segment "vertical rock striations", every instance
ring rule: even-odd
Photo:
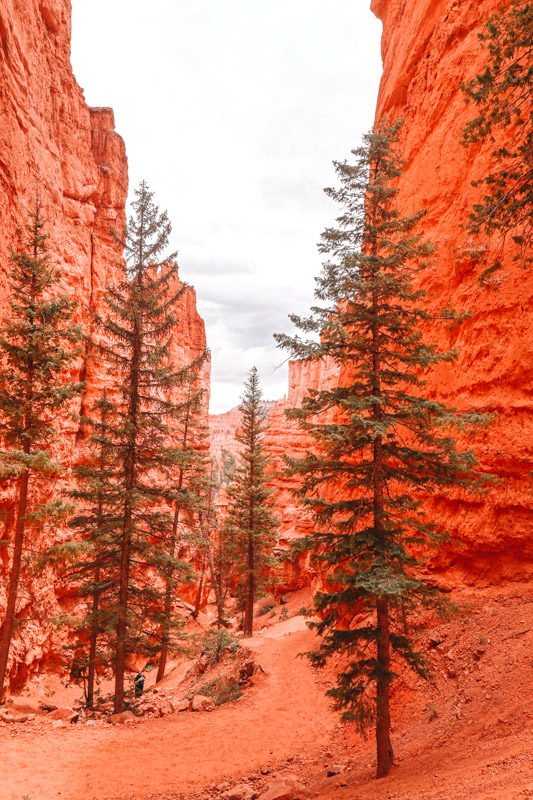
[[[485,285],[479,282],[480,268],[466,255],[468,236],[462,227],[467,222],[469,211],[483,189],[472,187],[472,182],[491,171],[491,152],[505,140],[505,131],[494,131],[498,141],[465,149],[459,144],[463,128],[476,112],[465,101],[459,83],[482,71],[486,52],[477,36],[488,16],[502,5],[494,0],[440,0],[430,3],[401,0],[373,0],[372,8],[383,21],[382,51],[384,70],[378,98],[377,118],[405,119],[401,146],[408,163],[400,180],[401,198],[407,212],[426,207],[428,212],[423,224],[424,233],[437,248],[432,268],[423,275],[423,287],[427,290],[430,310],[450,306],[471,316],[452,332],[442,325],[431,333],[443,348],[456,347],[460,357],[455,365],[443,365],[429,376],[428,393],[460,409],[497,412],[496,422],[472,442],[484,468],[500,478],[487,494],[475,501],[462,497],[436,497],[427,508],[436,517],[467,546],[454,552],[450,566],[462,567],[468,576],[494,581],[525,577],[533,573],[533,544],[529,532],[531,523],[533,450],[533,399],[530,391],[533,380],[533,279],[508,253],[503,270],[492,275]]]
[[[470,498],[460,494],[433,497],[427,504],[427,512],[462,542],[463,547],[450,546],[434,569],[454,570],[466,581],[480,580],[494,582],[529,577],[533,572],[533,541],[529,533],[531,523],[533,451],[533,401],[530,389],[533,381],[532,276],[508,256],[504,270],[494,274],[484,286],[479,280],[481,269],[465,255],[469,238],[463,228],[477,193],[471,183],[489,170],[495,143],[465,149],[460,145],[461,132],[475,110],[466,104],[459,84],[483,69],[484,51],[477,35],[488,15],[501,5],[495,0],[436,0],[430,3],[420,0],[373,0],[372,9],[383,21],[382,53],[384,69],[377,105],[377,118],[405,119],[401,144],[407,163],[400,181],[403,214],[427,208],[422,230],[437,248],[432,267],[422,275],[431,311],[450,306],[459,312],[468,312],[471,316],[461,325],[451,330],[441,324],[428,334],[445,349],[455,347],[461,352],[456,365],[442,365],[429,376],[427,394],[463,411],[497,412],[496,422],[472,441],[462,440],[459,445],[474,448],[484,469],[500,478],[484,497]],[[306,389],[323,387],[324,375],[311,371],[311,365],[291,364],[289,398],[273,406],[269,419],[268,448],[274,454],[279,471],[283,452],[296,455],[306,448],[304,437],[284,417],[284,408],[294,406]],[[298,535],[309,527],[289,495],[290,481],[279,476],[283,540]]]

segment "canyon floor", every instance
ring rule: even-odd
[[[373,740],[362,741],[351,725],[341,723],[324,694],[332,675],[311,670],[308,660],[297,656],[313,647],[313,635],[295,610],[303,604],[301,595],[289,599],[293,615],[284,621],[270,620],[270,625],[247,642],[262,670],[241,697],[210,712],[178,713],[155,719],[140,719],[124,726],[71,724],[54,727],[44,716],[23,724],[0,724],[0,799],[7,800],[174,800],[221,797],[237,784],[247,783],[259,796],[282,777],[293,776],[305,784],[309,797],[325,800],[514,800],[533,797],[533,709],[531,704],[533,667],[533,588],[519,583],[505,589],[466,590],[457,598],[463,609],[451,620],[434,624],[421,631],[421,644],[433,663],[435,684],[421,685],[408,675],[396,684],[393,707],[396,765],[388,778],[376,781]],[[179,669],[164,680],[167,689],[179,680]],[[19,708],[38,700],[30,695],[16,699]]]

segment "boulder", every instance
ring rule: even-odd
[[[249,660],[240,667],[239,673],[239,682],[245,682],[251,678],[255,672],[256,666],[254,660]]]
[[[254,800],[257,798],[258,794],[253,788],[247,784],[240,784],[224,792],[221,796],[223,800]]]
[[[55,711],[58,707],[54,704],[46,701],[42,701],[39,705],[40,709],[45,710],[43,711],[50,712]]]
[[[130,710],[126,710],[112,715],[107,718],[107,722],[111,724],[124,724],[129,721],[137,719],[134,713]]]
[[[29,715],[18,715],[2,712],[0,712],[0,718],[3,722],[8,723],[20,723],[25,722],[29,720]],[[31,715],[33,719],[36,715]]]
[[[70,708],[56,708],[47,715],[47,719],[55,721],[60,720],[65,721],[76,722],[79,718],[79,713],[74,711]]]
[[[270,784],[266,792],[259,796],[259,800],[306,800],[309,796],[309,792],[307,789],[296,776],[288,776],[276,780]]]
[[[195,695],[192,700],[191,711],[211,711],[215,708],[215,704],[213,700],[207,696],[199,695]]]
[[[327,770],[327,777],[333,777],[340,774],[341,773],[345,770],[345,766],[343,765],[337,764],[330,766]]]
[[[173,705],[175,705],[175,711],[178,712],[183,712],[191,710],[191,701],[190,701],[186,699],[177,702]]]

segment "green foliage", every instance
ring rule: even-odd
[[[220,676],[203,685],[196,688],[194,692],[186,696],[189,700],[196,694],[200,694],[212,699],[217,706],[236,700],[243,695],[236,676]]]
[[[217,487],[230,484],[234,477],[236,465],[235,457],[225,448],[221,448],[221,463],[219,464],[217,460],[213,458],[213,470]]]
[[[245,635],[252,635],[253,615],[253,604],[261,587],[271,579],[267,571],[278,563],[272,554],[278,521],[272,511],[270,500],[273,490],[267,486],[266,468],[268,461],[263,448],[263,440],[267,413],[262,402],[258,373],[255,367],[250,371],[239,410],[241,414],[241,425],[235,436],[242,446],[233,481],[228,490],[228,509],[223,531],[229,560],[232,564],[232,577],[236,584],[236,590],[242,606],[245,610]]]
[[[211,665],[219,662],[225,652],[229,651],[233,653],[239,648],[240,644],[227,630],[221,628],[207,631],[200,641],[202,655],[206,656]]]
[[[108,313],[98,318],[93,353],[105,366],[111,387],[93,411],[95,419],[89,421],[91,461],[77,471],[79,485],[75,493],[84,502],[83,511],[74,518],[71,526],[81,534],[82,559],[74,563],[80,594],[93,599],[83,625],[104,640],[113,656],[116,684],[115,711],[122,710],[125,666],[128,654],[142,654],[153,660],[164,646],[165,650],[180,648],[180,618],[170,612],[178,583],[193,579],[191,568],[177,553],[179,511],[189,507],[191,501],[183,475],[196,461],[188,432],[193,411],[201,402],[201,391],[195,387],[199,371],[208,354],[204,352],[182,368],[173,364],[171,346],[177,321],[176,306],[187,287],[178,280],[175,254],[164,255],[171,228],[166,213],[160,213],[145,182],[136,191],[132,214],[122,235],[114,235],[126,261],[115,264],[122,278],[108,287],[103,299]]]
[[[7,607],[0,638],[0,698],[2,697],[11,638],[15,623],[15,614],[24,554],[27,560],[37,561],[40,550],[39,536],[45,525],[61,521],[73,508],[59,500],[48,502],[50,480],[63,474],[63,465],[56,460],[52,452],[58,420],[68,411],[69,403],[84,385],[80,382],[69,380],[72,363],[80,354],[81,329],[72,321],[76,303],[60,291],[60,270],[51,263],[40,201],[38,195],[23,234],[23,249],[10,252],[10,312],[0,327],[0,483],[4,489],[13,489],[16,497],[12,525],[5,525],[11,535],[12,555],[7,593]]]
[[[501,8],[488,19],[479,37],[487,49],[487,60],[484,70],[462,86],[466,99],[477,107],[477,116],[470,121],[463,132],[463,145],[469,146],[477,142],[493,141],[497,138],[501,142],[493,152],[494,166],[492,171],[474,184],[485,186],[487,193],[475,206],[470,217],[469,230],[474,234],[486,233],[489,237],[497,235],[496,257],[483,274],[482,279],[501,266],[501,260],[508,237],[515,243],[515,260],[521,261],[525,267],[532,262],[531,247],[533,239],[532,209],[533,205],[533,106],[531,102],[533,87],[533,3],[522,0],[513,0],[507,7]]]
[[[272,611],[275,607],[275,603],[267,603],[258,610],[257,615],[258,616],[263,616],[267,614]]]
[[[390,767],[389,688],[396,676],[394,662],[404,662],[421,677],[429,677],[429,666],[404,627],[405,614],[421,606],[441,606],[440,596],[426,585],[419,570],[430,553],[441,544],[446,533],[425,515],[422,502],[430,494],[451,487],[476,488],[480,481],[473,452],[457,452],[449,428],[481,421],[480,415],[460,416],[424,394],[424,375],[433,365],[455,359],[455,352],[443,352],[425,341],[422,327],[431,320],[421,302],[420,274],[427,266],[434,248],[417,233],[424,211],[403,217],[399,211],[397,181],[403,163],[397,147],[401,123],[385,124],[364,137],[364,145],[353,151],[356,163],[334,162],[341,188],[325,190],[342,208],[337,224],[323,233],[319,250],[329,257],[316,284],[317,303],[308,318],[290,317],[306,337],[277,335],[277,341],[297,359],[328,360],[338,368],[338,379],[327,388],[309,391],[299,407],[287,412],[314,441],[314,447],[301,458],[287,458],[288,474],[299,479],[298,497],[304,509],[312,512],[315,528],[298,546],[310,551],[313,563],[325,579],[313,602],[320,621],[310,623],[321,637],[320,648],[309,656],[316,666],[323,666],[332,655],[341,653],[347,662],[330,694],[347,719],[355,720],[363,732],[376,723],[378,736],[378,774],[386,774]]]
[[[16,480],[26,473],[33,472],[48,477],[60,474],[63,467],[52,458],[49,447],[56,435],[54,428],[58,414],[83,387],[82,383],[68,380],[67,368],[80,354],[81,329],[71,321],[77,303],[59,292],[60,270],[51,263],[40,202],[37,196],[34,210],[29,213],[30,220],[25,229],[24,250],[10,252],[10,315],[4,320],[0,329],[0,352],[2,356],[2,367],[0,371],[0,434],[3,444],[0,454],[0,480],[7,481]]]

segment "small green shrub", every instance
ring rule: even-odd
[[[201,647],[201,655],[207,657],[210,664],[215,664],[220,660],[225,650],[228,650],[234,654],[241,644],[226,630],[222,628],[220,629],[207,631],[200,641]]]
[[[192,699],[193,696],[197,694],[205,695],[213,700],[216,706],[218,706],[230,701],[235,700],[242,696],[242,692],[236,678],[235,677],[219,676],[219,677],[202,686],[196,688],[195,691],[188,694],[186,699]]]
[[[269,603],[262,607],[257,611],[257,617],[262,616],[273,610],[275,608],[275,604],[273,603]]]

